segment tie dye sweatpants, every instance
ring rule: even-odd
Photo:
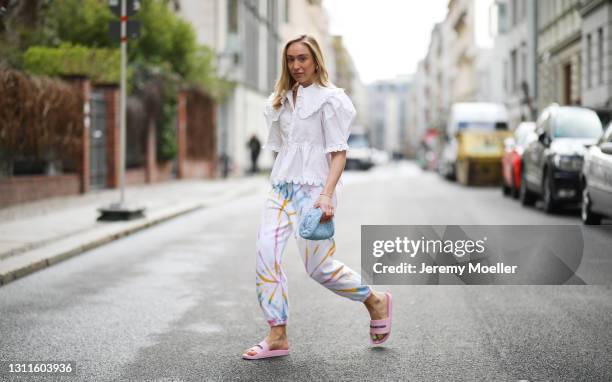
[[[322,191],[323,186],[289,183],[283,183],[272,187],[265,204],[256,246],[256,290],[259,302],[265,317],[270,326],[285,325],[288,318],[288,297],[287,280],[282,268],[282,259],[286,243],[292,234],[296,238],[298,249],[307,273],[316,281],[338,295],[361,302],[365,301],[371,292],[371,288],[363,283],[359,274],[334,258],[336,249],[334,238],[325,240],[313,241],[301,238],[298,233],[299,223],[303,214],[310,210]],[[337,204],[334,196],[333,204]]]

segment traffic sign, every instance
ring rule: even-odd
[[[126,8],[127,13],[126,16],[132,16],[137,13],[140,9],[140,0],[122,0],[127,1]],[[116,16],[121,17],[121,0],[108,0],[108,4],[111,10]]]

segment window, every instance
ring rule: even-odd
[[[259,21],[257,11],[258,1],[250,0],[239,1],[244,5],[241,9],[247,12],[247,17],[241,18],[241,29],[244,29],[244,47],[241,53],[243,60],[245,71],[245,83],[255,88],[259,88],[260,60],[259,62],[260,52],[260,33]]]
[[[603,63],[604,55],[603,28],[599,28],[598,31],[598,53],[597,51],[598,57],[598,82],[599,84],[603,84],[603,75],[604,67]]]
[[[503,67],[504,65],[503,76],[503,85],[504,89],[508,94],[509,90],[509,82],[508,78],[509,74],[508,62],[506,61],[504,61]]]
[[[587,85],[586,83],[587,88],[591,88],[592,86],[592,35],[588,33],[586,40],[587,47],[586,52],[586,67]]]
[[[522,87],[522,82],[528,82],[528,78],[527,67],[528,67],[527,63],[527,59],[526,44],[523,42],[521,46],[521,84],[520,84]]]
[[[518,88],[518,71],[517,50],[515,49],[511,51],[511,61],[510,65],[511,65],[510,71],[511,70],[510,82],[511,90],[512,92],[516,92]]]
[[[238,0],[229,0],[228,3],[228,31],[231,33],[237,33],[238,29]]]
[[[496,6],[498,6],[498,33],[502,34],[507,32],[509,28],[508,27],[508,15],[507,4],[503,3],[500,3]]]
[[[289,23],[290,19],[290,4],[289,6],[290,0],[285,0],[284,9],[284,21],[285,23]]]

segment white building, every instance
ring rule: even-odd
[[[410,104],[410,88],[412,84],[412,76],[401,76],[391,80],[384,80],[378,81],[368,86],[368,95],[369,105],[368,109],[369,121],[369,129],[370,139],[372,146],[383,150],[396,156],[406,156],[409,145]]]
[[[505,103],[508,109],[510,124],[510,128],[515,128],[522,121],[531,121],[537,119],[537,108],[536,101],[537,95],[536,44],[537,40],[536,11],[537,6],[535,1],[529,0],[496,0],[495,6],[496,22],[496,31],[494,57],[502,61],[494,64],[502,69],[502,77],[503,89],[501,99],[492,99],[492,101]]]
[[[446,124],[446,117],[450,108],[451,97],[450,90],[450,82],[451,78],[449,69],[451,57],[448,53],[452,36],[449,31],[448,23],[437,23],[431,31],[430,42],[427,54],[423,62],[423,66],[425,86],[423,90],[427,105],[424,114],[427,122],[425,128],[435,128],[441,131]]]
[[[445,131],[447,118],[451,105],[455,102],[486,101],[502,102],[504,96],[502,84],[503,74],[500,55],[495,54],[491,32],[491,22],[492,0],[449,0],[448,11],[445,20],[435,25],[431,33],[430,42],[426,56],[419,65],[415,76],[411,103],[413,111],[410,133],[422,136],[427,129],[436,129],[441,132]]]
[[[581,14],[582,18],[582,55],[583,69],[582,73],[583,105],[598,110],[612,108],[612,40],[611,36],[612,30],[612,0],[587,0],[582,2]]]
[[[563,105],[580,105],[582,101],[582,46],[581,42],[582,22],[579,10],[580,0],[567,0],[563,1],[549,0],[537,0],[538,52],[538,106],[540,110],[553,102]]]
[[[334,51],[335,71],[330,73],[330,78],[334,78],[333,82],[337,86],[344,89],[346,93],[351,99],[356,109],[357,113],[354,123],[353,130],[359,133],[365,133],[367,128],[367,90],[361,80],[358,71],[350,54],[344,44],[342,36],[332,36],[332,44]]]
[[[424,60],[421,60],[417,66],[417,70],[413,78],[413,84],[409,95],[410,109],[411,112],[409,120],[409,124],[407,133],[408,141],[408,152],[415,153],[426,130],[431,127],[428,124],[427,115],[429,115],[428,108],[427,93],[426,89],[428,85],[427,82],[427,77]]]
[[[483,71],[482,69],[488,67],[487,58],[490,57],[486,51],[493,48],[493,43],[490,33],[490,20],[489,16],[492,4],[492,0],[450,0],[448,6],[449,10],[444,23],[448,26],[450,33],[449,56],[450,96],[451,102],[466,102],[486,99],[492,96],[493,90],[479,84]]]
[[[265,101],[273,90],[281,68],[281,53],[286,41],[302,34],[309,34],[317,38],[327,59],[326,63],[333,74],[334,70],[333,50],[328,30],[328,22],[320,0],[177,0],[179,16],[190,22],[195,28],[199,43],[211,47],[217,54],[218,75],[236,84],[230,96],[218,106],[217,117],[217,142],[219,155],[226,154],[230,157],[234,174],[241,174],[250,167],[249,153],[246,144],[251,135],[255,134],[263,143],[267,138],[268,131],[262,114]],[[271,167],[274,158],[270,152],[264,150],[260,159],[260,167]]]

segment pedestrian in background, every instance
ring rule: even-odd
[[[287,355],[289,347],[286,328],[288,317],[288,299],[287,280],[282,268],[282,258],[287,240],[293,234],[307,272],[316,281],[338,295],[364,303],[370,315],[370,341],[376,345],[388,340],[391,327],[392,301],[390,293],[380,293],[363,283],[360,275],[333,257],[337,247],[333,238],[317,241],[304,239],[297,234],[300,218],[312,208],[320,208],[324,213],[321,222],[332,219],[337,202],[335,191],[345,165],[351,124],[356,114],[353,104],[343,90],[335,87],[328,81],[328,75],[319,45],[312,36],[303,35],[286,43],[282,55],[282,70],[274,91],[269,98],[264,112],[269,130],[268,141],[263,147],[278,152],[271,174],[272,187],[266,200],[256,244],[256,290],[260,306],[270,327],[269,333],[265,339],[242,354],[244,359],[259,359]]]
[[[261,149],[261,142],[254,133],[249,140],[247,145],[250,151],[251,157],[251,173],[255,174],[258,170],[258,166],[257,164]]]

